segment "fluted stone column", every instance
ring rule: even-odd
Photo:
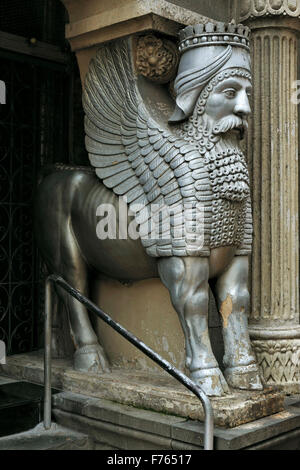
[[[251,338],[265,382],[270,385],[280,385],[288,392],[300,392],[300,336],[299,313],[299,231],[298,219],[299,183],[298,160],[298,114],[295,100],[300,94],[295,93],[295,83],[297,79],[297,55],[298,35],[300,28],[300,0],[242,0],[239,4],[239,20],[247,24],[252,30],[252,54],[253,88],[252,117],[248,136],[248,155],[253,185],[252,193],[253,197],[254,240],[252,260],[251,291],[252,298],[249,322]]]

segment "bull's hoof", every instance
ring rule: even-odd
[[[93,373],[101,373],[110,372],[109,364],[104,351],[102,347],[98,344],[94,344],[81,347],[77,349],[74,355],[74,366],[75,370]]]
[[[259,374],[259,370],[257,365],[252,363],[248,365],[242,366],[238,366],[225,369],[225,376],[227,381],[229,385],[233,388],[244,390],[251,390],[256,391],[263,390],[263,386]]]
[[[216,368],[203,369],[199,369],[191,373],[191,378],[202,390],[207,396],[214,396],[218,397],[223,396],[231,392],[222,373],[219,368],[215,367]]]

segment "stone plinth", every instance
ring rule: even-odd
[[[23,451],[28,451],[71,450],[94,450],[92,440],[88,438],[88,436],[64,428],[53,423],[50,430],[45,430],[43,423],[39,423],[36,427],[29,431],[8,436],[0,438],[0,451],[14,451],[18,450]]]
[[[63,392],[54,396],[53,405],[53,415],[56,422],[71,429],[84,432],[93,438],[96,450],[164,450],[168,449],[181,451],[192,450],[203,450],[204,434],[204,424],[183,418],[141,409],[136,409],[127,405],[122,405],[98,398],[87,398],[86,396],[69,392]],[[267,417],[229,429],[214,427],[214,450],[300,450],[300,404],[299,397],[285,401],[285,410]],[[197,459],[198,454],[194,454]]]
[[[75,371],[71,366],[71,361],[65,360],[53,360],[52,371],[52,386],[60,390],[83,394],[87,396],[101,398],[127,405],[197,420],[204,421],[204,412],[199,399],[165,372],[161,374],[141,371],[128,371],[116,368],[109,374],[96,375]],[[282,393],[269,388],[261,392],[238,392],[232,390],[230,395],[220,398],[211,398],[214,414],[214,422],[216,426],[231,428],[282,411],[284,398]],[[7,360],[7,364],[1,366],[1,371],[8,376],[37,383],[43,383],[43,355],[35,353],[24,355],[10,356]]]

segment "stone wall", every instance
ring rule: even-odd
[[[170,2],[180,6],[196,12],[202,15],[221,21],[231,21],[231,4],[230,0],[177,0],[170,0]]]

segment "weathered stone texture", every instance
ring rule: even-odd
[[[70,361],[53,359],[52,364],[52,387],[77,394],[83,394],[89,397],[95,397],[147,410],[152,410],[170,415],[188,418],[195,420],[204,421],[204,412],[200,401],[195,395],[165,373],[158,374],[140,371],[128,371],[115,368],[112,373],[96,374],[75,371],[71,366]],[[284,397],[282,393],[268,388],[261,392],[238,391],[232,390],[230,394],[219,398],[211,398],[215,425],[228,428],[232,428],[251,421],[282,411]],[[32,381],[36,383],[43,383],[43,361],[41,356],[36,354],[10,356],[6,365],[1,366],[1,370],[7,375],[20,379]]]

